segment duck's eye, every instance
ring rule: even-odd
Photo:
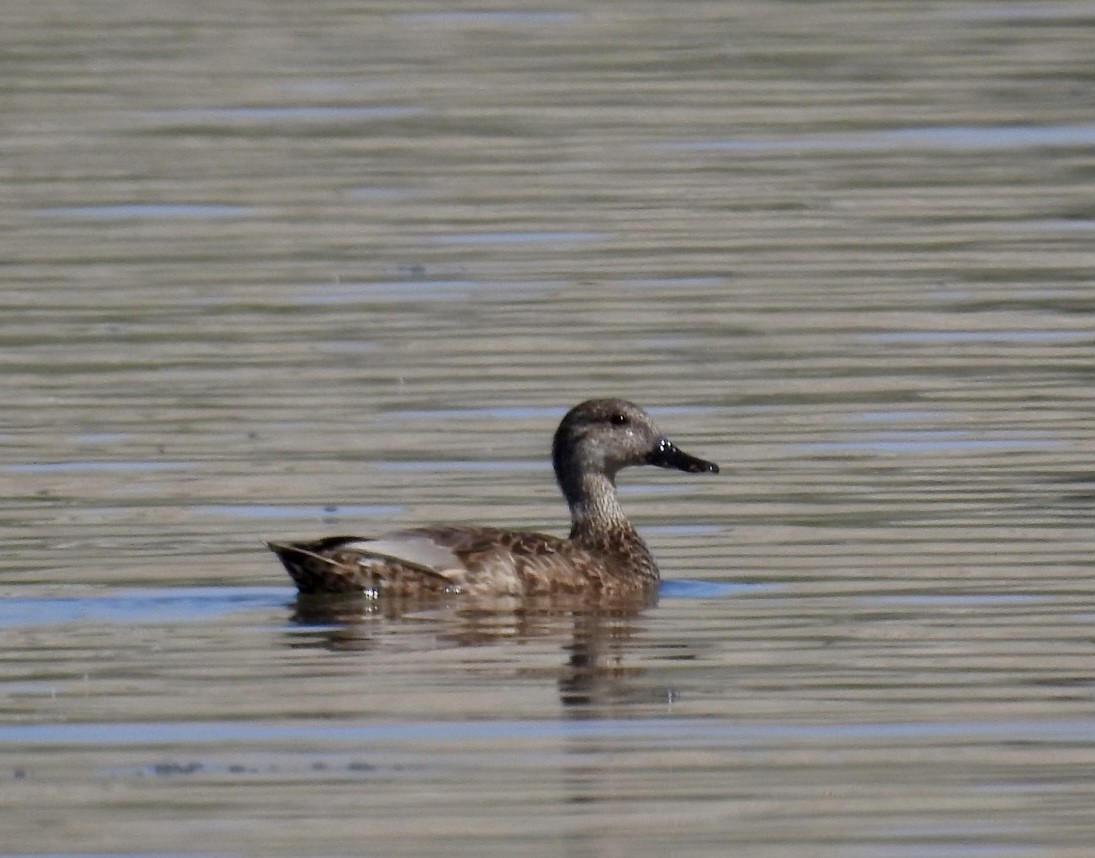
[[[619,413],[615,413],[610,416],[609,421],[613,426],[624,426],[629,422],[628,418],[625,414]]]

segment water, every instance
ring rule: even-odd
[[[60,1],[8,8],[0,53],[0,222],[4,236],[0,357],[6,406],[0,436],[0,852],[7,855],[715,855],[922,858],[1089,855],[1095,832],[1091,542],[1092,227],[1090,9],[1082,3],[735,3],[440,6],[375,3],[77,4]],[[568,404],[603,393],[641,401],[683,448],[723,465],[719,477],[633,472],[621,477],[622,501],[653,546],[666,580],[656,604],[605,616],[562,604],[490,612],[457,603],[402,611],[375,604],[301,605],[263,540],[452,520],[566,531],[546,457],[551,433]]]

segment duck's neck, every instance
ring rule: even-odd
[[[608,475],[601,473],[583,473],[566,480],[560,480],[561,487],[570,508],[572,523],[571,539],[595,541],[611,536],[635,533],[619,503],[614,482]]]
[[[629,574],[638,574],[652,581],[657,581],[659,575],[656,563],[648,547],[626,517],[619,503],[613,478],[603,473],[587,473],[558,480],[569,505],[572,519],[571,540],[599,553],[609,555],[618,555]]]

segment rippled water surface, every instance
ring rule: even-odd
[[[807,856],[814,858],[1088,857],[1095,841],[1095,587],[1092,576],[1095,170],[1095,16],[1089,3],[907,2],[441,3],[9,3],[0,37],[1,363],[5,406],[0,439],[0,855]],[[263,541],[449,519],[566,532],[547,457],[551,433],[568,405],[604,393],[641,401],[682,448],[723,464],[720,476],[634,471],[621,476],[622,501],[658,555],[665,581],[657,604],[598,614],[573,603],[504,608],[301,603]]]

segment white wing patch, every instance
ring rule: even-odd
[[[440,573],[463,570],[463,565],[451,549],[439,544],[429,537],[421,534],[401,534],[395,533],[375,539],[363,540],[345,543],[339,549],[356,551],[368,556],[378,556],[433,570]]]

